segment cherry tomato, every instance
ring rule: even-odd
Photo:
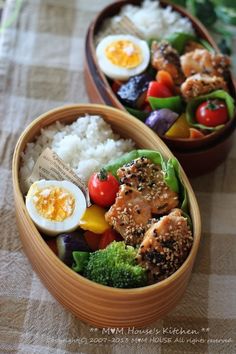
[[[212,100],[209,100],[199,105],[196,111],[196,118],[197,122],[203,125],[211,127],[215,127],[219,125],[224,124],[227,122],[228,118],[228,114],[226,105],[224,101],[216,99]]]
[[[150,97],[155,97],[164,98],[173,96],[173,95],[170,89],[162,83],[160,82],[155,81],[151,81],[149,84],[147,92],[147,98]]]
[[[93,202],[98,205],[104,207],[108,207],[112,205],[115,201],[116,195],[119,189],[119,183],[115,177],[110,173],[107,173],[107,171],[103,169],[98,173],[94,173],[90,178],[88,182],[88,187],[90,196]]]
[[[156,75],[156,80],[160,83],[161,83],[171,90],[171,92],[174,92],[175,88],[174,82],[172,77],[169,72],[168,72],[164,70],[159,70]]]

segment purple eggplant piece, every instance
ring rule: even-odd
[[[147,118],[145,122],[145,124],[155,131],[159,136],[163,136],[169,129],[177,119],[180,115],[168,109],[164,108],[162,109],[153,111],[150,114]]]
[[[91,250],[88,245],[86,241],[82,231],[75,231],[70,233],[66,233],[58,235],[56,240],[58,251],[58,257],[66,264],[70,267],[72,266],[73,260],[72,252],[74,251],[78,251],[91,252]]]
[[[142,74],[131,77],[127,82],[122,85],[121,86],[117,92],[117,95],[120,100],[123,104],[132,108],[140,108],[144,102],[149,84],[149,82],[153,80],[153,79],[150,75],[145,73],[146,74]]]

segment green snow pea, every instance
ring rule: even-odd
[[[185,46],[188,41],[191,40],[195,41],[197,40],[195,36],[182,32],[174,32],[165,38],[172,46],[172,47],[176,49],[179,54],[182,54],[184,51]]]
[[[166,37],[165,40],[170,43],[172,47],[176,49],[181,56],[184,52],[185,47],[188,41],[192,41],[196,42],[200,44],[206,49],[211,52],[213,51],[214,53],[214,48],[205,40],[201,38],[199,38],[191,34],[186,33],[182,32],[174,32]],[[157,39],[151,38],[148,42],[150,49],[153,41],[161,42],[159,41],[162,39],[156,38]]]
[[[208,42],[190,34],[182,32],[176,32],[171,34],[165,38],[177,51],[180,55],[183,54],[185,47],[188,41],[193,41],[202,44],[206,49],[210,51],[214,51],[214,50],[210,45]]]

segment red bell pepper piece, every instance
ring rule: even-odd
[[[149,97],[152,97],[165,98],[173,96],[173,94],[169,88],[162,83],[155,81],[151,81],[149,84],[147,92],[147,101]]]

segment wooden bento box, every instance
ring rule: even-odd
[[[86,113],[90,115],[101,115],[121,137],[133,139],[137,147],[158,150],[166,158],[173,157],[170,151],[154,132],[153,132],[141,122],[124,111],[102,105],[78,104],[54,109],[42,115],[33,121],[25,130],[20,137],[16,145],[12,165],[14,194],[17,222],[23,248],[33,267],[46,287],[57,300],[80,319],[92,325],[103,327],[108,326],[117,327],[144,326],[166,315],[180,301],[186,288],[198,250],[201,233],[201,223],[198,205],[193,191],[184,172],[180,167],[180,174],[187,190],[193,227],[193,244],[190,252],[183,264],[177,271],[166,279],[156,284],[134,289],[117,289],[101,285],[91,281],[76,273],[62,262],[49,247],[33,223],[26,209],[24,197],[20,187],[19,178],[19,170],[21,162],[21,154],[25,149],[27,143],[34,141],[35,137],[40,134],[41,129],[57,121],[68,124]]]
[[[224,127],[213,134],[210,134],[198,139],[186,139],[178,138],[174,139],[163,136],[163,140],[179,160],[188,176],[197,176],[213,170],[221,163],[225,160],[232,146],[233,140],[233,135],[236,125],[236,119],[235,117],[226,123]],[[92,102],[113,106],[122,110],[126,110],[113,91],[108,79],[100,69],[97,61],[95,47],[95,38],[105,20],[113,16],[118,14],[122,7],[128,4],[139,5],[143,2],[139,0],[128,0],[124,1],[118,1],[111,4],[102,10],[90,25],[87,33],[85,51],[84,71],[85,83],[88,94]],[[217,45],[204,26],[198,20],[188,13],[183,8],[171,3],[172,8],[179,13],[190,20],[197,36],[207,41],[216,52],[219,52]],[[235,99],[236,95],[235,86],[232,76],[228,77],[228,85],[231,96]],[[165,8],[166,6],[171,5],[166,1],[160,1],[161,6]]]

